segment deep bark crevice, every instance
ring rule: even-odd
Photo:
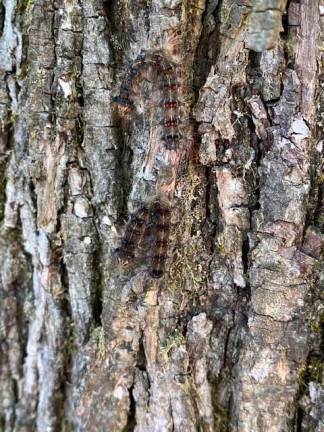
[[[193,84],[195,88],[200,89],[204,83],[210,71],[211,66],[216,62],[220,48],[220,40],[221,36],[219,32],[221,21],[219,17],[219,13],[221,9],[223,0],[215,1],[209,1],[202,16],[203,27],[202,28],[202,32],[195,56],[194,65],[196,65]],[[214,21],[211,29],[209,22],[212,18]],[[207,52],[212,49],[211,53]]]
[[[127,423],[125,427],[122,432],[132,432],[136,426],[136,402],[133,395],[134,385],[133,385],[128,389],[129,395],[129,401],[130,401],[128,414]]]
[[[4,28],[5,16],[5,7],[3,3],[1,3],[0,8],[0,38],[2,37]]]

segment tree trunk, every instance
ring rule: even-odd
[[[320,0],[4,0],[0,9],[0,167],[2,179],[0,186],[1,400],[0,430],[21,432],[80,431],[161,431],[324,432],[323,343],[323,295],[320,290],[324,179],[321,170],[324,95],[321,20],[324,25],[324,3]]]

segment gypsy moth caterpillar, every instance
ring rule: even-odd
[[[149,211],[146,207],[142,207],[132,214],[124,235],[121,242],[121,246],[117,251],[120,258],[125,260],[130,261],[134,260],[135,256],[135,250],[138,246],[142,238],[149,216]]]
[[[117,251],[119,258],[128,263],[134,263],[138,258],[137,250],[142,242],[146,242],[150,249],[150,256],[149,273],[151,277],[156,278],[162,277],[165,271],[165,266],[168,254],[170,228],[171,226],[171,209],[163,203],[159,201],[155,201],[150,205],[143,206],[131,215],[130,219],[126,228],[124,236],[121,241],[121,246]]]
[[[151,266],[149,272],[152,278],[159,278],[163,276],[165,270],[165,266],[167,258],[168,247],[169,243],[169,237],[171,222],[171,210],[169,207],[165,207],[161,202],[157,202],[152,206],[151,213],[154,220],[154,235],[155,239],[154,241],[153,252],[151,260]]]
[[[126,115],[132,112],[137,105],[138,112],[145,112],[148,107],[152,107],[151,103],[154,102],[162,113],[163,118],[160,124],[165,129],[162,134],[161,140],[167,150],[174,150],[179,147],[181,139],[181,135],[178,127],[181,122],[180,116],[181,116],[180,108],[181,104],[178,95],[178,91],[180,87],[177,76],[176,66],[166,59],[159,53],[147,53],[146,55],[140,54],[127,70],[125,78],[120,89],[120,95],[113,100],[118,106],[121,114]],[[151,95],[149,104],[137,103],[136,105],[137,96],[140,92],[137,88],[144,85],[145,79],[156,84],[157,96]],[[175,40],[171,39],[169,44],[173,44]]]

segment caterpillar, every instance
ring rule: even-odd
[[[117,251],[120,258],[127,261],[131,261],[135,259],[135,250],[138,246],[143,236],[144,231],[149,219],[149,210],[145,207],[141,207],[137,212],[132,215],[126,229],[124,236],[121,242],[121,247]]]
[[[162,100],[158,100],[158,106],[160,111],[162,111],[162,119],[159,124],[161,127],[161,140],[167,150],[174,150],[178,149],[181,143],[182,135],[180,131],[181,117],[181,104],[179,98],[179,94],[180,84],[177,76],[176,65],[168,61],[160,53],[148,53],[145,55],[141,54],[130,66],[127,71],[123,82],[120,88],[120,94],[113,99],[122,115],[128,115],[134,112],[136,107],[137,93],[138,88],[145,77],[153,82],[159,81],[156,90],[160,92],[162,96]]]
[[[119,95],[113,99],[120,114],[127,117],[143,114],[143,123],[148,124],[150,128],[150,140],[148,147],[148,156],[145,162],[155,176],[155,172],[164,174],[166,170],[160,166],[158,171],[155,166],[156,161],[161,165],[161,157],[155,157],[163,148],[169,151],[175,151],[171,157],[167,152],[163,164],[171,164],[167,183],[163,180],[163,185],[158,177],[154,186],[158,191],[153,201],[145,205],[132,215],[126,229],[124,237],[121,242],[120,256],[133,263],[140,262],[142,257],[150,258],[148,268],[150,276],[154,278],[161,278],[164,273],[168,253],[171,213],[169,204],[172,200],[176,169],[182,154],[183,143],[185,132],[183,126],[185,122],[185,101],[181,101],[182,85],[180,81],[179,67],[180,39],[174,32],[166,32],[163,50],[152,51],[140,54],[128,67],[120,88]],[[153,133],[152,128],[157,128]],[[135,250],[140,246],[140,250]]]
[[[171,222],[171,208],[163,206],[160,202],[156,202],[151,210],[151,214],[154,219],[154,236],[155,238],[153,247],[153,251],[151,261],[150,269],[149,273],[151,277],[155,278],[159,278],[163,276],[168,252],[169,238]]]
[[[117,249],[118,255],[122,260],[129,262],[135,262],[135,251],[138,247],[141,241],[152,242],[151,249],[151,258],[149,268],[149,275],[154,278],[159,278],[163,276],[165,269],[165,265],[168,254],[168,250],[171,221],[171,209],[159,202],[154,202],[149,208],[143,206],[132,215],[128,224],[119,249]],[[147,229],[151,226],[151,230]]]

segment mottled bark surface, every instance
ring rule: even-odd
[[[0,9],[0,323],[1,346],[0,357],[0,430],[5,432],[84,431],[152,431],[320,432],[324,431],[323,342],[324,311],[321,266],[324,221],[323,216],[324,177],[321,170],[324,101],[323,78],[324,3],[320,0],[3,0]]]

